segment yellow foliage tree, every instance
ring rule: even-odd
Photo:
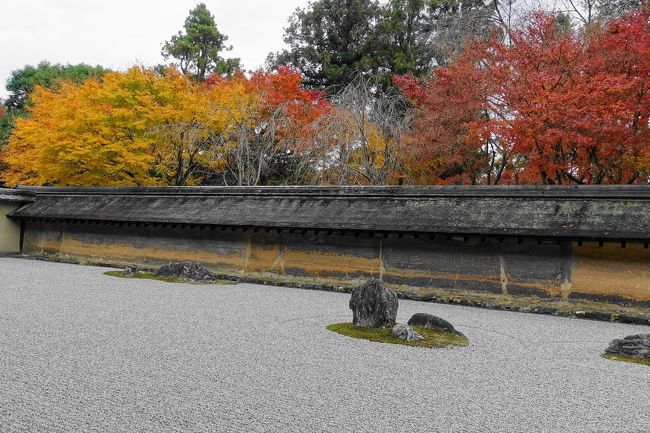
[[[253,130],[264,121],[261,119],[263,103],[260,92],[255,89],[245,77],[238,75],[225,79],[212,80],[205,84],[199,84],[171,69],[160,82],[168,98],[159,110],[158,125],[153,128],[151,133],[157,140],[155,151],[156,156],[154,164],[155,171],[161,174],[169,184],[182,185],[199,183],[203,178],[204,173],[220,173],[228,169],[228,162],[230,155],[245,146],[244,131],[248,132]]]
[[[201,178],[196,168],[211,163],[207,160],[209,148],[217,143],[215,136],[226,129],[230,113],[239,110],[236,97],[231,95],[229,101],[216,100],[220,104],[231,108],[227,111],[215,109],[212,95],[202,86],[171,68],[162,76],[144,68],[134,67],[123,73],[117,72],[106,74],[102,81],[90,80],[81,84],[65,83],[56,91],[40,88],[35,89],[32,98],[33,104],[28,118],[18,120],[13,134],[3,152],[2,160],[9,166],[2,179],[9,185],[130,185],[189,184],[195,183]]]
[[[250,79],[241,74],[225,79],[218,77],[199,83],[171,68],[160,75],[149,69],[134,67],[125,72],[106,73],[102,80],[89,80],[81,84],[64,83],[56,90],[37,88],[31,96],[32,104],[28,118],[18,120],[12,136],[0,155],[0,160],[8,167],[1,179],[8,185],[55,185],[59,186],[179,185],[198,184],[205,180],[206,174],[223,176],[223,183],[258,184],[273,157],[282,150],[279,137],[287,134],[289,124],[318,115],[323,107],[316,97],[300,88],[298,73],[257,73]]]
[[[150,172],[154,137],[147,134],[158,107],[165,97],[156,86],[156,76],[153,72],[138,68],[133,68],[125,73],[107,73],[102,81],[89,80],[81,84],[65,83],[56,91],[37,87],[32,95],[33,104],[28,118],[17,120],[15,129],[3,153],[2,159],[9,167],[3,176],[4,182],[10,185],[22,184],[33,185],[156,185],[161,180]]]
[[[183,185],[199,183],[201,177],[200,167],[210,166],[206,152],[216,143],[215,132],[211,130],[208,124],[210,115],[204,87],[173,69],[168,69],[163,77],[159,78],[157,83],[160,99],[150,118],[152,125],[146,134],[154,139],[152,169],[164,184]]]

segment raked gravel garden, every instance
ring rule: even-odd
[[[650,367],[600,358],[611,339],[650,331],[648,327],[400,300],[397,320],[404,323],[417,312],[434,314],[449,321],[470,340],[469,346],[437,349],[384,344],[347,337],[325,329],[330,324],[352,321],[347,294],[245,284],[187,284],[106,276],[104,268],[0,257],[0,432],[206,431],[215,432],[524,432],[650,432]]]

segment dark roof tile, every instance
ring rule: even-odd
[[[36,194],[36,202],[14,212],[12,216],[20,218],[46,218],[164,223],[178,223],[252,227],[462,234],[644,240],[650,239],[650,185],[627,186],[591,186],[569,187],[532,186],[502,187],[444,186],[420,187],[202,187],[160,188],[28,188],[23,190]]]

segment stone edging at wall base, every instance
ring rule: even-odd
[[[495,310],[548,315],[562,317],[623,323],[646,326],[650,326],[650,309],[644,309],[623,307],[611,304],[597,303],[597,309],[590,309],[589,304],[553,301],[547,301],[540,299],[528,303],[520,297],[505,299],[473,292],[463,292],[445,293],[438,296],[429,294],[425,295],[410,293],[408,288],[387,284],[395,290],[399,298],[404,299],[427,302],[475,307]],[[215,273],[219,279],[231,280],[249,283],[272,286],[282,286],[310,290],[317,290],[344,293],[350,293],[354,286],[352,283],[348,285],[334,284],[321,280],[275,275],[254,276],[250,275],[236,275]],[[31,257],[14,255],[13,257],[32,260],[39,260],[114,268],[122,268],[126,263],[90,261],[48,256]],[[139,266],[143,270],[153,270],[155,267]],[[606,308],[611,305],[611,309]],[[648,310],[642,312],[638,310]]]

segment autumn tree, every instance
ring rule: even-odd
[[[318,91],[305,89],[301,73],[288,67],[279,67],[272,73],[260,71],[254,72],[251,77],[252,84],[263,97],[265,102],[267,116],[273,114],[274,118],[281,121],[276,123],[279,142],[278,150],[269,162],[267,173],[264,180],[266,184],[302,184],[310,181],[310,174],[315,168],[309,164],[305,164],[305,156],[301,151],[300,144],[311,136],[313,122],[330,111],[332,105],[325,98],[325,93]]]
[[[378,185],[401,183],[403,170],[403,137],[409,126],[410,111],[401,95],[393,89],[379,95],[374,92],[378,81],[362,76],[358,76],[331,99],[333,107],[315,119],[303,137],[302,155],[309,164],[317,168],[313,173],[314,183]]]
[[[224,51],[229,51],[233,47],[225,45],[228,37],[220,32],[217,27],[214,17],[203,2],[190,11],[184,25],[184,32],[180,31],[163,44],[161,53],[165,60],[172,58],[178,62],[178,66],[184,74],[190,74],[198,80],[203,81],[208,74],[213,73],[224,75],[230,75],[241,66],[238,58],[223,58],[220,53]]]
[[[152,185],[165,183],[165,174],[155,171],[154,149],[158,139],[150,133],[154,126],[168,121],[166,110],[177,96],[161,77],[151,71],[140,68],[133,68],[124,73],[113,72],[105,74],[102,81],[90,79],[80,84],[64,81],[56,91],[37,86],[32,94],[32,105],[29,109],[29,117],[16,119],[16,128],[2,154],[2,160],[9,166],[2,179],[9,185],[21,184],[34,185]]]
[[[520,175],[522,179],[554,184],[571,183],[631,183],[648,180],[648,173],[641,170],[640,161],[650,148],[648,129],[648,114],[650,99],[650,30],[647,10],[639,10],[611,22],[607,25],[581,36],[558,32],[553,17],[537,17],[528,31],[519,33],[512,48],[501,50],[508,64],[521,64],[520,73],[514,76],[511,71],[505,84],[512,86],[509,97],[505,101],[509,110],[516,113],[503,135],[516,144],[517,152],[527,159],[527,165]]]
[[[285,68],[272,72],[254,72],[250,78],[238,73],[231,77],[211,76],[206,83],[199,83],[173,68],[169,68],[162,74],[143,68],[132,68],[124,73],[114,72],[105,74],[102,80],[91,79],[79,84],[64,81],[58,89],[35,88],[29,117],[18,119],[15,132],[0,157],[9,166],[2,179],[8,184],[55,185],[189,185],[209,182],[216,183],[248,185],[291,181],[276,171],[282,155],[295,154],[298,142],[314,119],[328,108],[320,93],[302,89],[300,74]]]
[[[225,121],[225,126],[219,134],[221,146],[215,149],[219,155],[215,158],[222,161],[221,181],[225,184],[250,185],[264,184],[293,183],[303,180],[300,174],[301,164],[299,144],[306,135],[310,124],[328,110],[329,105],[323,98],[320,92],[308,91],[302,88],[300,74],[288,68],[279,68],[273,72],[255,71],[249,79],[240,74],[228,79],[213,77],[207,81],[210,88],[210,106],[212,111]]]
[[[36,66],[27,65],[23,68],[13,71],[7,81],[6,86],[8,96],[4,102],[5,108],[4,114],[0,118],[0,149],[6,143],[12,130],[17,117],[25,117],[30,103],[30,95],[36,86],[55,89],[65,81],[80,83],[90,78],[100,78],[107,70],[100,66],[92,66],[85,64],[70,65],[52,64],[46,61],[42,61]]]
[[[207,78],[205,84],[198,85],[168,71],[161,83],[170,86],[164,93],[176,96],[165,105],[165,113],[158,118],[160,123],[149,132],[158,140],[155,149],[155,172],[164,174],[165,182],[178,185],[197,183],[247,185],[301,183],[306,179],[304,173],[310,169],[304,165],[299,145],[309,131],[309,124],[328,110],[329,105],[320,92],[304,90],[300,73],[282,66],[273,72],[255,71],[248,77],[239,71],[229,78],[214,74]]]
[[[510,152],[507,145],[498,136],[490,134],[491,120],[490,115],[491,101],[487,96],[493,82],[488,74],[484,74],[475,63],[483,60],[468,49],[463,55],[445,67],[436,70],[428,80],[419,80],[412,76],[396,77],[394,81],[414,104],[416,111],[411,133],[406,138],[408,145],[404,148],[409,174],[415,183],[452,183],[487,184],[499,183],[508,162]]]
[[[486,42],[476,41],[453,63],[436,71],[430,80],[420,81],[407,77],[396,80],[419,109],[415,129],[419,132],[410,139],[415,170],[422,174],[421,182],[582,184],[587,183],[623,183],[646,182],[648,178],[646,160],[649,149],[648,122],[650,75],[650,35],[647,10],[640,9],[600,27],[592,27],[589,32],[572,33],[559,26],[555,16],[535,14],[527,27],[511,32],[511,43],[505,44],[495,37]]]
[[[209,106],[209,99],[204,85],[196,82],[172,68],[167,68],[161,75],[155,74],[154,82],[157,105],[152,107],[148,120],[150,125],[144,134],[154,142],[150,148],[153,158],[150,170],[162,184],[179,186],[200,184],[203,180],[218,164],[210,158],[209,152],[218,144],[215,123],[219,120],[214,118]]]

